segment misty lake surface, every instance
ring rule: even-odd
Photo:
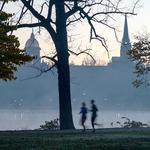
[[[21,130],[38,129],[45,121],[49,121],[58,118],[58,112],[54,110],[35,110],[37,109],[31,110],[19,110],[15,109],[9,110],[6,109],[2,110],[1,108],[0,113],[0,130]],[[119,126],[116,122],[118,121],[123,122],[126,120],[120,118],[123,117],[127,117],[135,121],[140,121],[144,123],[150,124],[150,111],[102,111],[102,110],[98,112],[98,114],[97,123],[102,124],[101,128],[107,128],[112,127],[111,124],[112,121],[113,123],[113,127],[119,127]],[[80,117],[79,110],[75,110],[74,112],[73,110],[73,115],[74,123],[76,128],[79,129],[81,128],[80,123]],[[90,113],[88,113],[88,117],[86,123],[86,128],[91,128],[90,119]]]

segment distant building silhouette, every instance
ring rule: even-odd
[[[32,61],[25,64],[24,67],[19,67],[18,75],[20,76],[20,71],[23,75],[24,73],[24,78],[26,75],[26,78],[31,78],[37,75],[37,76],[44,70],[48,68],[48,63],[44,62],[41,58],[40,53],[41,55],[41,49],[39,45],[39,43],[35,37],[35,35],[33,31],[33,29],[30,36],[30,38],[26,41],[25,45],[24,50],[25,48],[26,53],[30,55],[31,57],[32,55],[34,59]]]
[[[126,51],[131,49],[131,45],[128,31],[127,15],[125,15],[124,29],[123,36],[121,44],[121,50],[120,48],[121,56],[122,57],[126,56]]]
[[[121,65],[124,65],[129,66],[125,63],[130,63],[130,62],[127,55],[127,51],[131,49],[131,45],[129,35],[128,28],[127,15],[125,15],[124,27],[122,41],[121,42],[120,53],[120,57],[112,57],[112,62],[110,63],[114,63],[117,64],[114,62],[121,63]]]
[[[29,55],[34,56],[35,56],[35,57],[40,59],[40,51],[41,49],[37,40],[36,39],[34,34],[32,30],[31,36],[30,34],[30,37],[25,44],[25,49]]]
[[[33,65],[38,64],[38,66],[40,62],[41,63],[40,51],[41,49],[37,40],[36,39],[34,34],[33,31],[32,32],[29,39],[27,41],[25,45],[25,49],[28,55],[29,54],[31,56],[35,57],[34,58],[32,62],[32,64],[35,64]]]

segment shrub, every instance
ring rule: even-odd
[[[126,117],[121,117],[121,119],[125,119],[123,122],[119,121],[115,122],[123,128],[136,128],[149,127],[149,125],[145,123],[143,123],[139,121],[135,121],[130,119]],[[113,122],[110,124],[113,125]]]
[[[45,130],[56,130],[60,129],[59,120],[58,118],[50,121],[45,121],[45,124],[44,125],[40,125],[40,129]]]

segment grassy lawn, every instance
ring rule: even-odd
[[[24,131],[0,132],[0,150],[150,150],[150,130],[146,131],[145,130],[139,131],[110,131],[112,132],[106,131],[108,132],[101,130],[93,134],[90,130],[89,132],[83,133],[79,131],[75,132],[61,132],[55,131],[57,132],[43,131]]]

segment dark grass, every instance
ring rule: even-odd
[[[59,131],[61,132],[57,131],[52,132],[48,131],[14,131],[0,132],[0,150],[150,150],[150,130],[112,130],[110,131],[106,129],[102,130],[98,130],[96,133],[92,133],[90,130],[85,133],[83,133],[80,131],[63,131],[65,132]]]

